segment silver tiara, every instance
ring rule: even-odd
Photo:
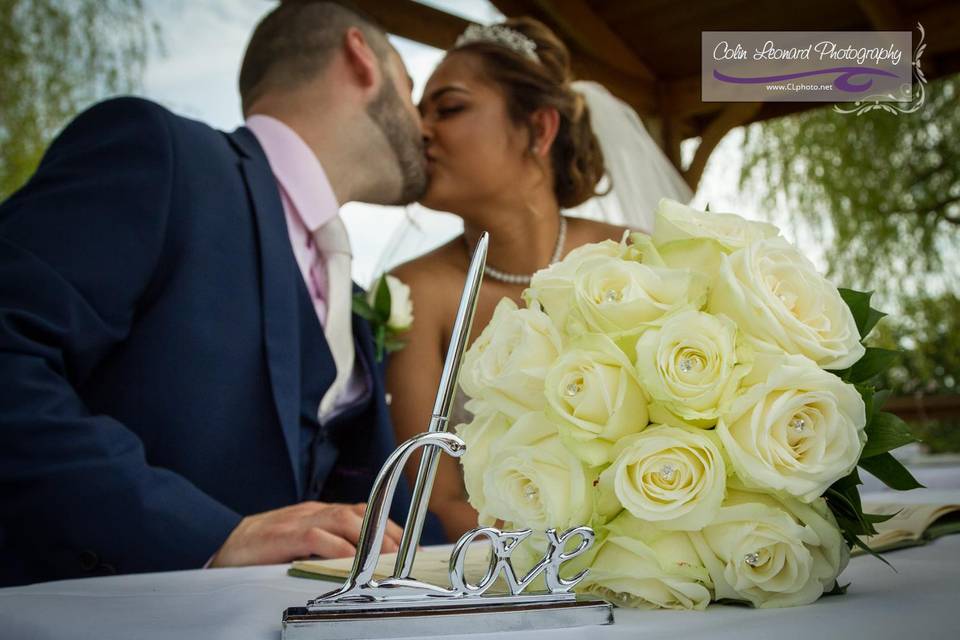
[[[539,58],[536,52],[536,43],[531,39],[518,31],[502,25],[486,25],[472,24],[456,39],[454,49],[476,42],[483,42],[496,44],[507,48],[526,57],[532,61],[539,62]]]

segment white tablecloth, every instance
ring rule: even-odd
[[[186,571],[55,582],[0,590],[0,640],[108,640],[115,639],[160,640],[214,639],[233,640],[279,640],[281,614],[287,606],[302,606],[306,600],[335,586],[330,583],[287,577],[285,566]],[[888,638],[900,640],[956,637],[960,602],[960,535],[942,538],[926,546],[895,551],[886,556],[897,572],[870,556],[854,558],[840,581],[852,583],[846,596],[824,598],[811,606],[774,610],[756,610],[738,607],[712,606],[705,612],[645,611],[617,609],[613,626],[503,634],[495,637],[511,640],[625,639],[635,640],[752,639]],[[960,498],[957,491],[903,494],[897,498],[952,500]],[[475,635],[478,640],[495,636]]]

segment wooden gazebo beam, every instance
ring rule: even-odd
[[[582,0],[567,0],[563,2],[556,2],[552,0],[531,0],[539,9],[549,16],[562,31],[561,35],[569,42],[575,43],[576,47],[598,60],[631,76],[650,83],[656,80],[655,74],[628,44]]]
[[[381,0],[354,0],[353,4],[379,23],[387,31],[396,35],[442,49],[450,48],[458,36],[472,22],[411,0],[396,0],[386,3]],[[653,81],[628,76],[621,70],[593,57],[578,52],[572,59],[573,71],[577,77],[594,80],[604,85],[613,93],[629,103],[642,114],[652,114],[656,112],[656,90]]]
[[[411,0],[397,0],[387,3],[382,0],[352,0],[352,4],[378,22],[387,32],[444,50],[453,45],[458,35],[462,33],[471,22],[465,19]]]

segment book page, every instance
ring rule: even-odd
[[[412,575],[415,579],[442,587],[450,587],[449,572],[449,564],[452,545],[421,547],[416,554]],[[341,582],[348,576],[353,564],[353,557],[328,560],[321,559],[297,561],[292,564],[290,574],[301,577],[312,577]],[[489,546],[479,541],[468,549],[465,565],[465,574],[471,583],[477,583],[486,574],[489,564]],[[374,580],[381,580],[392,575],[397,557],[396,553],[380,555],[375,573]]]
[[[876,550],[899,546],[906,542],[922,542],[925,538],[925,534],[932,524],[943,517],[954,512],[960,513],[960,504],[901,504],[891,502],[887,503],[864,503],[864,512],[883,515],[896,514],[891,520],[874,525],[879,534],[863,538],[867,545]]]

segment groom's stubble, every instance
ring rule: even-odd
[[[377,95],[367,107],[367,114],[386,138],[396,161],[402,177],[402,189],[396,201],[388,204],[402,205],[417,201],[425,193],[427,185],[427,176],[421,131],[418,122],[409,116],[393,83],[386,80]]]

